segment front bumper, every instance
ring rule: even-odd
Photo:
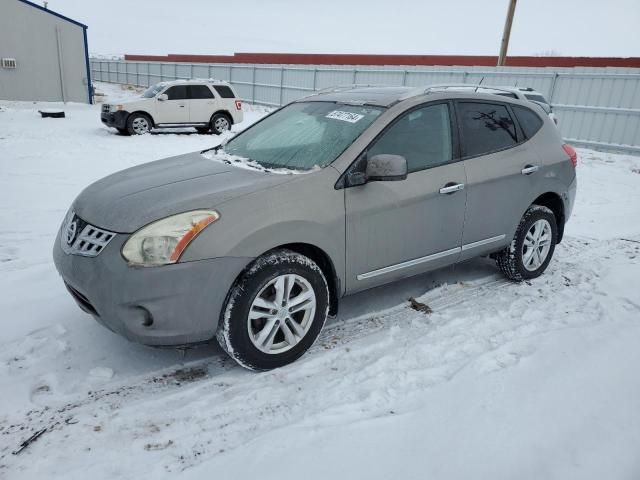
[[[126,129],[126,121],[129,113],[121,110],[122,111],[110,112],[101,112],[101,122],[108,126],[119,129]]]
[[[128,266],[120,253],[122,245],[130,235],[118,234],[95,258],[65,253],[61,247],[59,231],[53,250],[54,263],[72,296],[83,310],[93,315],[100,324],[132,341],[148,345],[161,346],[178,346],[210,340],[214,336],[227,293],[238,275],[252,259],[232,257],[217,258],[157,267],[137,268]]]

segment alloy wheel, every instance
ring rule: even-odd
[[[139,135],[145,134],[149,132],[150,128],[150,127],[149,123],[147,119],[143,117],[138,117],[134,119],[132,123],[132,127],[135,133]]]
[[[552,235],[552,229],[550,223],[545,219],[540,219],[533,223],[527,232],[522,247],[522,259],[525,269],[529,271],[535,271],[543,265],[550,251]]]
[[[226,131],[230,129],[230,125],[228,119],[224,117],[220,117],[216,119],[214,123],[214,127],[217,132],[222,132]]]
[[[314,319],[316,308],[316,296],[312,286],[304,277],[294,274],[284,274],[276,277],[271,280],[261,289],[252,302],[249,312],[247,322],[249,337],[256,348],[267,354],[278,354],[288,351],[300,342],[309,330]]]

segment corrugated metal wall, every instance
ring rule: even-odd
[[[271,106],[279,106],[308,95],[317,90],[338,85],[361,84],[419,86],[441,83],[480,83],[487,85],[514,85],[531,87],[543,93],[552,104],[559,120],[561,133],[571,143],[611,150],[640,153],[640,69],[610,68],[561,68],[495,67],[374,67],[358,66],[350,67],[274,65],[217,64],[138,62],[91,59],[93,78],[98,81],[146,86],[162,81],[196,78],[213,78],[229,81],[246,102]]]

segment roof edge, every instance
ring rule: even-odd
[[[69,22],[81,27],[86,30],[88,26],[82,23],[65,16],[57,12],[56,12],[27,0],[17,0],[20,2],[55,16]]]

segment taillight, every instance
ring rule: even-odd
[[[571,145],[567,144],[563,144],[563,148],[565,152],[568,156],[574,168],[577,167],[577,153],[576,151]]]
[[[235,105],[237,110],[241,110],[242,108],[242,102],[240,100],[236,100],[235,103]]]

